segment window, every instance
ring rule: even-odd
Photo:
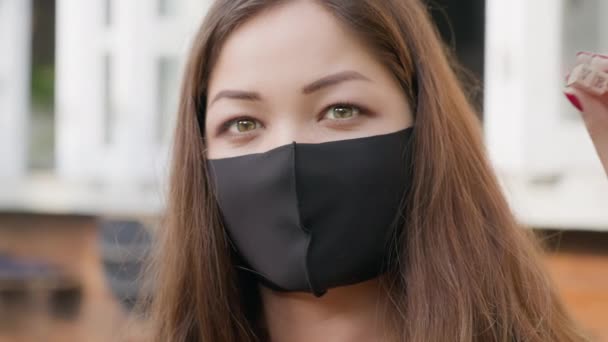
[[[113,131],[115,119],[115,112],[112,95],[111,93],[113,80],[112,73],[112,60],[111,55],[107,54],[103,56],[102,65],[102,70],[103,114],[103,140],[106,145],[112,144],[113,138]]]
[[[103,15],[104,13],[104,24],[107,28],[108,27],[112,25],[112,16],[113,8],[112,4],[113,0],[103,0],[104,2]]]
[[[55,99],[55,80],[56,0],[32,0],[31,5],[31,14],[30,49],[29,68],[29,91],[30,101],[29,120],[27,136],[28,140],[28,165],[29,169],[48,170],[54,168],[55,157],[55,115],[54,111]]]
[[[177,98],[179,90],[178,63],[177,58],[163,56],[158,59],[157,64],[157,101],[156,134],[156,140],[161,143],[166,141],[168,132],[172,122],[171,118],[177,110]]]
[[[164,17],[171,16],[176,14],[177,4],[178,0],[157,0],[157,5],[158,15],[162,17]]]

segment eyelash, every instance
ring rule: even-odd
[[[322,110],[320,116],[320,120],[327,112],[327,111],[334,107],[351,107],[357,109],[359,113],[358,115],[369,115],[371,112],[364,106],[354,103],[350,101],[340,101],[327,106]],[[240,120],[250,120],[261,124],[258,120],[252,117],[248,116],[240,116],[228,120],[223,123],[220,127],[218,134],[223,134],[227,132],[233,124]],[[245,137],[252,134],[256,132],[252,131],[250,132],[238,133],[238,137]],[[337,119],[331,121],[342,121]],[[347,119],[343,121],[348,121]]]
[[[370,112],[366,107],[349,101],[342,101],[330,105],[325,107],[322,111],[322,115],[326,114],[328,110],[334,107],[351,107],[357,109],[359,113],[359,115],[368,115]],[[336,121],[340,121],[338,120],[333,120]]]

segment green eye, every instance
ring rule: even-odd
[[[235,122],[236,127],[237,131],[241,133],[251,131],[256,129],[258,125],[256,121],[249,119],[240,119]]]
[[[343,120],[350,119],[360,114],[360,110],[357,107],[348,105],[336,105],[331,107],[330,107],[326,113],[326,118],[334,120]]]

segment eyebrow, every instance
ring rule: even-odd
[[[364,81],[371,82],[370,79],[358,72],[350,70],[347,70],[326,76],[318,80],[317,80],[302,88],[302,93],[307,95],[331,86],[334,86],[341,83],[349,81]],[[221,99],[224,98],[249,101],[260,101],[262,98],[260,94],[256,92],[237,90],[222,90],[216,95],[210,103],[209,106]]]
[[[350,70],[341,72],[326,76],[306,86],[302,89],[302,93],[306,94],[310,94],[325,88],[336,85],[343,82],[356,80],[363,81],[371,82],[371,80],[365,76],[355,71]]]
[[[255,92],[236,90],[223,90],[218,93],[209,104],[211,105],[216,102],[220,99],[224,98],[240,100],[255,101],[260,101],[261,97],[259,93]]]

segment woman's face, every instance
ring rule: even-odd
[[[322,7],[312,1],[296,1],[257,15],[231,34],[223,47],[210,79],[206,117],[207,157],[211,159],[231,157],[262,152],[294,142],[303,143],[317,143],[363,137],[395,132],[412,125],[413,119],[407,99],[397,80],[365,44]]]

